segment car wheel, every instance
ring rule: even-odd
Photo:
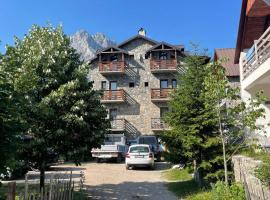
[[[154,170],[155,169],[155,165],[153,164],[148,167],[152,170]]]
[[[121,155],[120,157],[119,155],[116,159],[117,164],[118,163],[121,163],[122,161]]]
[[[130,166],[128,165],[126,165],[126,170],[129,170],[130,168]]]

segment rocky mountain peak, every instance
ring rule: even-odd
[[[97,33],[93,35],[90,35],[87,31],[83,30],[80,30],[70,37],[71,41],[71,46],[76,49],[78,53],[80,53],[82,57],[81,57],[83,61],[88,61],[94,57],[97,50],[99,50],[105,48],[109,46],[116,45],[116,43],[108,38],[105,34],[101,33]]]

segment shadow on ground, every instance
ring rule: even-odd
[[[87,194],[90,199],[107,200],[136,200],[134,199],[141,200],[176,200],[177,198],[170,192],[167,189],[163,182],[124,182],[120,184],[106,184],[95,186],[90,186],[86,185],[85,188]]]

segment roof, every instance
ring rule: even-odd
[[[103,52],[105,52],[111,49],[114,49],[118,51],[119,52],[123,52],[121,53],[128,54],[129,55],[128,51],[127,51],[116,46],[110,46],[108,47],[107,47],[98,51],[97,50],[97,54],[99,54]]]
[[[175,46],[167,43],[163,41],[155,45],[146,52],[150,52],[155,49],[161,45],[164,45],[169,47],[174,50],[177,50],[181,52],[183,49],[178,47],[179,46]]]
[[[155,45],[159,43],[159,42],[156,41],[145,36],[143,36],[138,34],[124,41],[117,46],[121,48],[123,46],[136,39],[143,39]]]
[[[225,58],[229,60],[228,61],[223,63],[223,67],[225,68],[226,72],[226,76],[238,76],[240,75],[239,68],[239,64],[235,64],[234,62],[235,54],[236,49],[234,48],[223,48],[221,49],[215,49],[214,58],[215,61]]]

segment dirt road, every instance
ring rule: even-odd
[[[85,181],[87,192],[92,199],[109,200],[176,200],[177,198],[170,192],[166,189],[165,181],[162,177],[162,171],[166,168],[167,164],[165,163],[157,163],[155,170],[142,169],[130,170],[126,170],[124,164],[110,163],[90,163],[81,165],[80,168],[84,170],[86,180]]]

